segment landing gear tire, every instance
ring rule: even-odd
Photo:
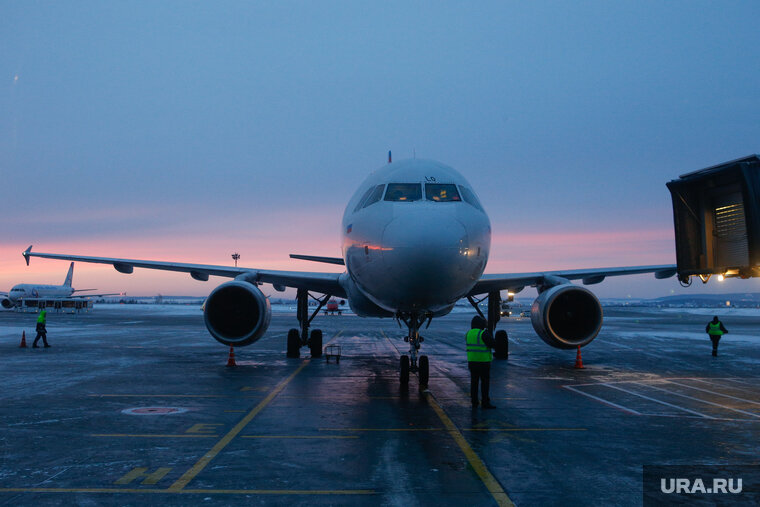
[[[409,381],[410,365],[410,360],[408,355],[402,355],[400,359],[400,381],[402,385],[407,385]]]
[[[317,358],[322,357],[322,351],[323,335],[321,330],[316,329],[311,331],[309,343],[310,350],[312,358]]]
[[[494,352],[494,357],[498,359],[508,359],[508,336],[506,330],[500,330],[496,332],[494,338],[495,343]]]
[[[428,356],[422,354],[419,358],[419,369],[418,373],[419,387],[422,389],[428,387],[429,375],[429,363]]]
[[[300,358],[300,334],[298,329],[293,328],[288,331],[287,340],[287,354],[286,354],[288,358]]]

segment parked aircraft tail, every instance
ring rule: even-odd
[[[71,262],[69,269],[64,282],[63,285],[69,287],[73,286],[72,285],[73,274],[74,262]]]

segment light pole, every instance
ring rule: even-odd
[[[233,259],[235,263],[235,267],[237,267],[237,262],[240,258],[240,254],[236,252],[232,254],[232,259]]]

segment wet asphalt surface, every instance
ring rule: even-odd
[[[408,349],[394,320],[362,319],[349,315],[316,317],[313,326],[324,330],[324,343],[341,346],[341,360],[311,359],[305,347],[300,359],[285,359],[285,335],[295,323],[294,313],[275,313],[267,335],[254,345],[235,350],[237,367],[227,367],[228,350],[209,337],[197,307],[97,306],[89,315],[48,314],[50,349],[18,348],[23,329],[30,347],[36,315],[0,312],[0,505],[141,505],[145,504],[386,505],[642,505],[642,465],[757,464],[760,444],[760,316],[723,316],[727,334],[715,359],[703,327],[712,314],[648,309],[606,308],[602,334],[583,351],[584,370],[574,369],[575,351],[553,350],[535,336],[528,318],[502,321],[510,336],[510,359],[493,363],[491,389],[496,410],[471,410],[463,339],[472,313],[453,314],[434,322],[423,334],[431,366],[429,390],[419,391],[416,376],[404,390],[398,382],[399,355]]]

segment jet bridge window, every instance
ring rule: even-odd
[[[463,200],[474,207],[481,211],[484,211],[481,204],[476,196],[473,191],[466,187],[459,185],[459,189],[461,193]]]
[[[446,202],[461,201],[461,199],[454,184],[434,184],[426,183],[425,188],[426,199],[438,202]]]
[[[385,201],[401,201],[408,202],[420,200],[422,195],[421,183],[392,183],[388,185],[388,189],[385,196]]]
[[[385,185],[377,185],[367,197],[362,205],[362,208],[365,208],[381,200],[384,193]]]

